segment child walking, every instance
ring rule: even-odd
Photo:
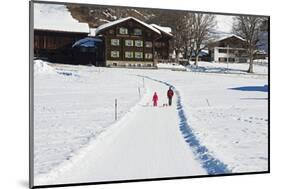
[[[153,106],[156,107],[157,106],[158,96],[156,92],[155,92],[153,96]]]

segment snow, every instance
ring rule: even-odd
[[[159,63],[155,66],[159,69],[167,69],[181,71],[186,71],[186,68],[183,66],[179,64],[175,63]]]
[[[136,78],[132,78],[127,74],[122,74],[119,72],[111,72],[107,69],[101,68],[81,66],[72,66],[53,64],[42,64],[44,69],[37,69],[38,62],[36,61],[34,68],[35,68],[35,73],[39,73],[36,70],[40,70],[39,74],[35,74],[34,83],[34,130],[35,136],[34,141],[34,151],[35,175],[45,174],[64,161],[72,157],[78,149],[88,144],[90,140],[95,138],[112,124],[114,123],[114,101],[116,97],[121,105],[118,108],[118,116],[122,117],[139,99],[137,86],[138,88],[142,79]]]
[[[53,64],[47,64],[55,70],[55,74],[47,72],[43,72],[35,75],[34,109],[35,121],[35,184],[57,184],[136,179],[214,174],[231,172],[235,173],[259,171],[267,171],[268,153],[268,84],[267,65],[255,65],[256,74],[249,74],[242,72],[223,72],[225,64],[218,64],[203,62],[199,62],[199,66],[205,67],[205,71],[191,70],[184,72],[177,72],[165,69],[147,70],[112,68],[102,68]],[[166,93],[169,85],[174,86],[175,94],[172,107],[162,107],[167,102]],[[152,107],[152,95],[155,91],[159,94],[159,107]],[[114,98],[118,98],[118,122],[114,121]],[[233,69],[246,70],[248,64],[230,64]],[[59,74],[60,73],[72,73],[71,75]]]
[[[181,135],[177,126],[179,122],[176,112],[176,103],[171,107],[162,107],[162,104],[167,102],[165,95],[167,88],[163,84],[150,80],[146,80],[144,85],[149,85],[149,89],[141,100],[134,109],[127,114],[126,117],[116,124],[113,131],[111,130],[88,147],[87,151],[87,155],[81,154],[73,160],[71,164],[67,164],[61,167],[58,172],[49,173],[49,178],[45,184],[50,183],[74,183],[93,182],[115,180],[127,180],[143,178],[150,178],[199,175],[205,175],[206,171],[201,166],[192,153],[191,149],[188,149],[186,144]],[[161,107],[153,107],[151,103],[153,92],[158,90]],[[89,164],[89,158],[92,162]]]
[[[249,69],[249,64],[247,63],[222,63],[208,62],[200,61],[199,60],[197,68],[195,65],[194,67],[194,62],[191,62],[191,65],[186,67],[188,71],[193,72],[213,73],[216,74],[232,74],[248,75],[252,75],[252,77],[255,77],[257,75],[267,75],[268,73],[268,66],[264,64],[257,64],[261,62],[257,61],[254,61],[254,66],[253,64],[255,75],[247,73],[248,67]]]
[[[48,62],[40,60],[35,60],[34,63],[34,75],[43,74],[50,74],[55,73],[54,69],[50,65]]]
[[[145,23],[145,22],[139,20],[133,17],[126,17],[124,18],[118,19],[118,20],[103,24],[104,25],[99,26],[96,30],[96,34],[99,34],[100,31],[105,29],[114,25],[119,24],[126,21],[131,19],[134,20],[144,26],[159,34],[162,34],[159,31],[150,25]]]
[[[61,31],[74,32],[78,32],[89,33],[89,27],[87,23],[80,23],[72,17],[70,12],[68,10],[65,5],[51,4],[38,3],[34,3],[34,29],[47,30]]]
[[[171,34],[172,30],[170,27],[165,27],[154,24],[149,24],[152,26],[160,31],[161,31],[169,35],[170,36],[174,36]]]
[[[90,28],[90,31],[89,36],[94,37],[96,36],[96,28]]]
[[[234,37],[243,41],[244,41],[246,40],[241,37],[234,34],[228,34],[230,35],[225,35],[222,37],[218,39],[217,38],[215,42],[221,41],[229,38]]]

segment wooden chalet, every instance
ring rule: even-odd
[[[158,59],[167,59],[169,55],[169,40],[173,35],[164,30],[159,26],[154,25],[150,25],[139,20],[133,17],[127,17],[108,23],[104,24],[98,27],[95,32],[96,36],[103,38],[105,45],[105,65],[111,67],[117,66],[120,67],[154,67]]]

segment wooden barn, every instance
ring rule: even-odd
[[[87,37],[88,33],[78,32],[61,31],[49,30],[35,29],[34,32],[34,56],[39,58],[46,59],[52,62],[70,63],[74,61],[74,59],[72,51],[72,44],[76,42],[78,40],[82,38]]]
[[[162,27],[155,25],[150,25],[137,19],[133,17],[127,17],[108,23],[104,24],[100,26],[96,29],[95,34],[103,39],[105,44],[105,48],[106,66],[113,67],[117,66],[120,67],[141,67],[145,68],[154,67],[158,59],[167,59],[169,55],[169,41],[172,37],[172,34],[168,32]]]
[[[64,5],[43,4],[39,3],[34,3],[34,54],[35,58],[45,59],[51,62],[63,63],[72,64],[80,64],[85,65],[89,64],[96,65],[104,65],[99,62],[104,61],[104,57],[100,57],[104,54],[98,52],[103,50],[102,45],[97,46],[100,48],[95,47],[87,48],[83,46],[79,46],[73,49],[73,44],[79,40],[88,37],[90,30],[88,23],[80,23],[71,16],[71,14]]]

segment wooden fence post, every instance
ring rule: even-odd
[[[115,99],[115,122],[117,119],[117,99]]]

